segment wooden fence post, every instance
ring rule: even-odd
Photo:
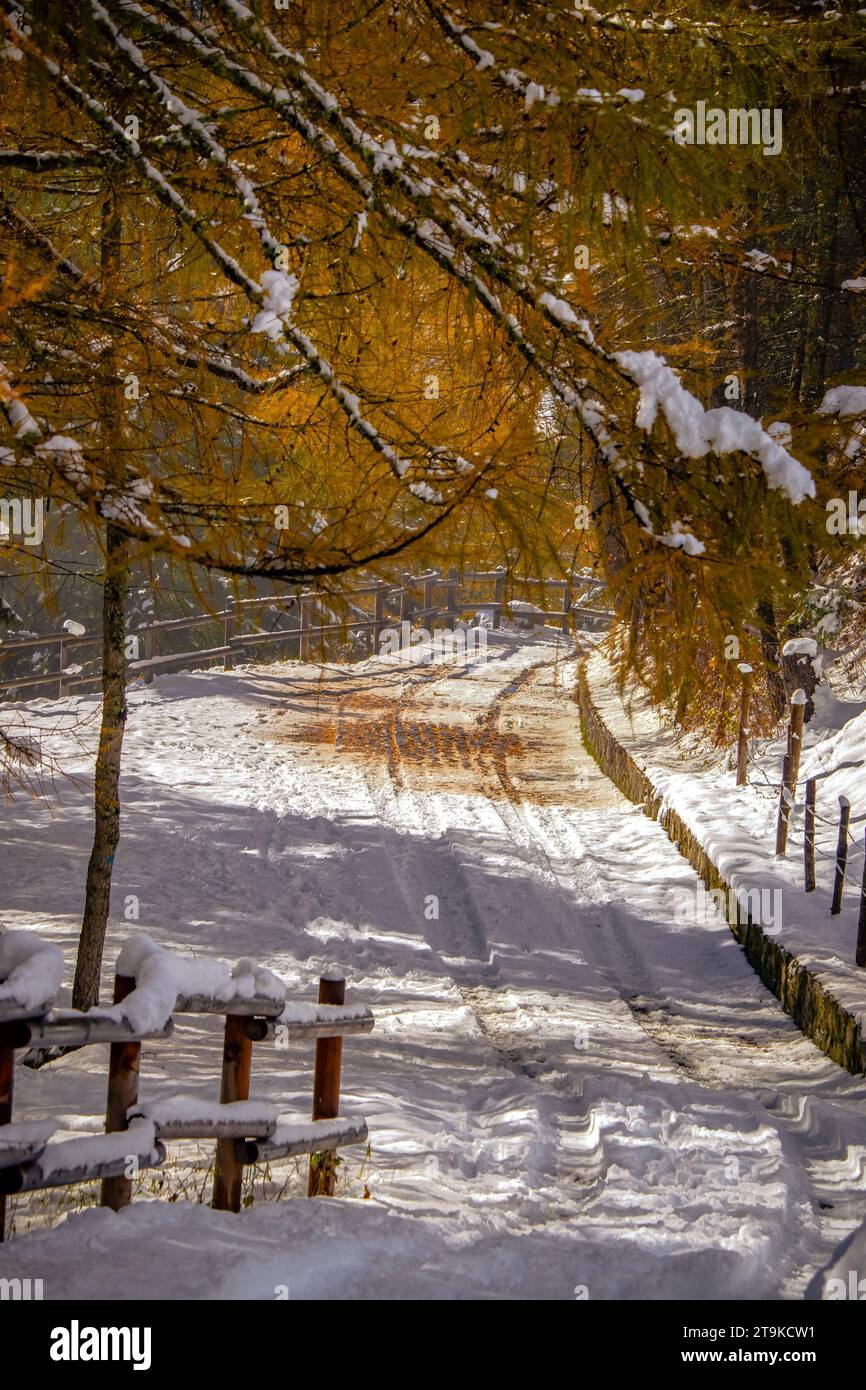
[[[858,932],[856,950],[856,965],[860,967],[866,966],[866,830],[864,830],[864,860],[861,884],[861,890],[858,923]]]
[[[138,1100],[141,1043],[133,1040],[111,1043],[105,1121],[105,1133],[122,1131],[128,1128],[127,1112]],[[131,1203],[132,1180],[124,1175],[103,1179],[101,1186],[101,1205],[117,1211]],[[116,974],[114,984],[113,1003],[120,1004],[135,987],[135,978]]]
[[[783,858],[786,853],[789,822],[793,803],[793,796],[791,786],[792,753],[785,753],[783,760],[782,783],[780,790],[780,795],[777,822],[775,854]]]
[[[299,622],[300,626],[299,645],[299,659],[304,662],[309,661],[310,653],[310,631],[312,612],[312,599],[310,595],[302,594],[299,601]]]
[[[143,629],[143,633],[142,656],[144,661],[152,661],[156,654],[157,630],[149,627]],[[152,669],[147,669],[144,673],[144,683],[148,685],[152,684],[154,679],[154,673]]]
[[[232,640],[236,634],[236,612],[234,596],[228,595],[226,602],[226,610],[224,618],[224,646],[229,647]],[[233,654],[230,649],[224,656],[224,671],[230,673],[233,669]]]
[[[400,619],[401,623],[404,621],[412,622],[414,611],[414,607],[411,595],[413,581],[412,575],[408,573],[404,573],[402,577],[401,606],[400,604]]]
[[[453,567],[448,570],[448,581],[446,591],[446,624],[453,629],[456,624],[458,616],[457,604],[458,570]]]
[[[738,667],[742,677],[740,708],[737,747],[737,767],[736,786],[747,785],[748,777],[748,740],[753,680],[753,668],[746,663],[741,663]]]
[[[492,625],[494,629],[499,629],[501,624],[502,609],[504,601],[504,591],[507,572],[504,568],[500,567],[494,582],[494,602],[499,606],[494,611]]]
[[[15,1049],[0,1040],[0,1125],[8,1124],[12,1120]],[[6,1197],[4,1193],[0,1198],[0,1244],[5,1240],[6,1210]]]
[[[249,1020],[241,1016],[227,1015],[225,1026],[220,1101],[224,1104],[249,1099],[252,1043],[247,1026]],[[212,1207],[217,1210],[239,1212],[242,1192],[243,1164],[239,1160],[234,1139],[219,1139],[216,1143],[216,1152]]]
[[[339,1113],[342,1037],[319,1038],[316,1044],[312,1119],[336,1118]],[[308,1196],[334,1196],[336,1172],[335,1154],[330,1152],[311,1155],[308,1180]],[[318,1000],[320,1004],[343,1004],[345,1000],[345,978],[335,973],[320,977]]]
[[[848,830],[850,815],[850,803],[846,797],[839,796],[840,816],[837,843],[836,864],[833,895],[831,907],[831,915],[837,915],[841,912],[848,851]]]
[[[63,675],[66,664],[66,644],[61,640],[59,644],[58,691],[58,698],[62,698],[65,692],[64,679]]]
[[[806,700],[806,694],[801,688],[792,694],[790,717],[787,734],[787,750],[783,762],[783,777],[777,821],[776,846],[776,855],[783,858],[786,852],[789,823],[795,800],[801,752]]]
[[[789,749],[792,761],[791,768],[791,785],[792,799],[795,799],[802,748],[805,710],[807,699],[804,689],[796,689],[792,695],[789,728]]]
[[[572,598],[572,593],[570,585],[567,581],[562,589],[563,599],[563,617],[561,627],[562,633],[568,635],[570,628],[570,613]]]
[[[816,886],[815,869],[815,821],[816,781],[813,776],[806,781],[806,801],[804,835],[804,880],[806,892],[814,891]]]
[[[435,614],[430,611],[433,607],[433,591],[437,576],[433,574],[426,574],[423,579],[423,606],[424,610],[423,625],[431,634],[434,627]]]
[[[382,629],[385,627],[385,585],[379,582],[375,591],[374,600],[374,621],[372,651],[374,655],[378,653]]]
[[[292,595],[292,605],[287,605],[286,609],[290,622],[293,618],[297,626],[288,628],[287,637],[287,660],[300,660],[300,628],[302,623],[301,600],[301,591],[297,588]]]

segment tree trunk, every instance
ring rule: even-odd
[[[772,711],[776,719],[781,718],[786,708],[786,692],[780,669],[780,643],[778,635],[774,605],[769,600],[760,600],[755,608],[760,624],[760,642],[766,669],[767,689]]]
[[[804,712],[804,720],[807,724],[813,716],[815,707],[813,698],[819,682],[810,658],[802,655],[790,655],[781,657],[781,675],[788,700],[797,688],[802,689],[807,697]],[[788,631],[791,636],[799,635],[793,627]]]
[[[121,531],[111,525],[107,528],[102,617],[103,625],[102,718],[94,784],[94,837],[87,875],[85,905],[77,959],[72,1002],[74,1008],[87,1009],[98,1002],[103,948],[108,919],[113,866],[120,835],[120,776],[122,747],[126,716],[125,603],[129,568],[127,539]]]
[[[733,298],[736,315],[739,355],[743,384],[741,410],[758,417],[761,413],[760,379],[759,303],[758,299],[759,275],[742,271],[734,289]]]
[[[809,294],[805,307],[802,349],[800,353],[796,385],[799,403],[804,406],[814,406],[823,394],[826,382],[828,342],[837,283],[839,196],[838,186],[835,181],[831,186],[820,186],[818,190],[811,264],[807,272],[821,281]]]
[[[86,1009],[98,1003],[104,940],[108,922],[113,866],[120,835],[120,778],[123,737],[127,714],[126,693],[125,604],[129,575],[129,542],[124,533],[110,523],[106,527],[106,541],[102,619],[102,718],[94,781],[94,836],[87,874],[85,902],[73,990],[73,1008]],[[122,400],[115,343],[110,344],[104,358],[98,395],[106,486],[122,486],[124,477]],[[121,248],[121,214],[116,192],[109,188],[103,201],[101,244],[101,295],[104,306],[110,309],[118,271]]]

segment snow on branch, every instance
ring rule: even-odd
[[[171,115],[191,137],[202,152],[229,171],[242,202],[245,217],[257,231],[267,254],[273,259],[283,250],[283,245],[269,230],[253,185],[238,165],[213,136],[199,113],[189,106],[147,62],[138,46],[118,29],[100,0],[90,0],[90,7],[96,21],[115,43],[137,72],[152,88],[160,98]],[[275,270],[271,275],[279,275]]]
[[[617,476],[617,483],[636,516],[641,506],[622,474],[626,460],[596,404],[583,398],[583,386],[555,365],[556,347],[543,337],[546,324],[609,375],[640,389],[636,424],[648,434],[661,410],[683,455],[693,458],[742,451],[760,461],[769,484],[797,503],[816,492],[811,475],[757,420],[727,407],[705,411],[663,359],[652,352],[608,351],[596,339],[588,319],[543,280],[535,279],[502,230],[493,227],[482,190],[467,179],[445,186],[429,173],[429,151],[378,138],[309,72],[304,56],[287,49],[242,0],[212,0],[228,30],[265,60],[256,70],[241,63],[234,48],[223,48],[217,29],[167,3],[157,18],[134,0],[119,0],[116,13],[137,21],[163,42],[168,38],[189,49],[203,67],[273,111],[353,189],[367,214],[374,213],[466,290],[580,423]],[[211,235],[209,225],[103,105],[28,41],[27,46],[77,105],[109,136],[114,147],[138,168],[155,194],[189,230],[231,283],[256,307],[250,330],[294,348],[301,361],[291,372],[308,371],[317,376],[351,425],[402,480],[411,465],[362,413],[360,403],[292,317],[298,280],[277,267],[254,276]],[[281,245],[269,229],[252,181],[216,138],[203,116],[183,99],[126,34],[101,0],[88,0],[94,19],[139,79],[149,85],[180,130],[183,143],[231,179],[245,217],[274,261]],[[428,0],[427,6],[451,42],[472,58],[479,71],[500,72],[494,56],[480,48],[456,20]],[[541,84],[512,71],[509,86],[528,104],[548,99]],[[676,522],[656,540],[698,555],[701,544]],[[415,495],[435,504],[443,500],[429,483],[415,479],[407,484]],[[532,312],[528,330],[509,310],[500,293]],[[622,88],[616,98],[629,108],[643,98],[639,88]],[[602,96],[587,87],[577,96],[593,103]],[[212,357],[203,364],[218,374],[224,369]],[[272,84],[261,73],[275,67],[280,73]],[[194,366],[193,355],[178,356]]]
[[[821,415],[832,415],[842,418],[849,418],[866,416],[866,386],[841,385],[827,390],[816,412]]]
[[[639,428],[651,432],[660,410],[683,456],[699,459],[711,452],[719,455],[737,452],[746,453],[761,463],[770,489],[781,489],[795,505],[817,493],[810,473],[750,415],[724,406],[707,410],[683,385],[665,359],[651,350],[641,352],[621,351],[614,354],[616,361],[640,388],[640,396],[636,419]]]
[[[27,40],[27,49],[62,87],[78,108],[85,112],[123,149],[145,178],[158,198],[192,233],[230,281],[243,291],[251,302],[266,310],[271,291],[247,273],[237,260],[205,231],[206,219],[197,214],[165,175],[144,153],[139,143],[112,117],[103,104],[65,74],[53,60]],[[362,413],[358,397],[341,382],[330,363],[322,356],[310,338],[292,323],[283,319],[283,335],[324,384],[327,390],[348,419],[351,427],[386,461],[395,477],[402,479],[410,468],[410,460],[401,457],[396,449]]]
[[[45,430],[34,418],[13,389],[6,366],[0,361],[0,403],[16,435],[16,442],[23,453],[48,466],[75,494],[94,507],[97,514],[108,520],[116,520],[131,534],[145,540],[152,540],[161,535],[175,544],[188,544],[187,540],[159,527],[142,509],[142,502],[151,498],[152,486],[148,479],[131,479],[124,488],[106,488],[100,493],[85,462],[82,445],[73,437],[57,433],[45,438]]]
[[[504,287],[516,292],[527,307],[540,309],[551,324],[575,339],[580,346],[609,361],[596,342],[587,320],[543,285],[534,284],[520,263],[504,251],[501,237],[491,228],[482,226],[455,201],[455,189],[444,190],[426,173],[420,174],[411,167],[412,150],[405,146],[398,151],[391,140],[384,144],[342,111],[339,100],[308,73],[303,57],[285,48],[268,29],[238,0],[215,0],[219,8],[240,20],[244,32],[264,55],[289,68],[294,81],[288,91],[269,89],[276,108],[291,116],[294,125],[308,142],[328,153],[327,137],[311,120],[303,121],[299,109],[312,99],[321,119],[336,128],[352,149],[364,159],[368,171],[365,179],[350,160],[338,165],[339,172],[369,200],[369,181],[379,181],[406,196],[414,210],[435,196],[441,205],[434,219],[426,216],[407,219],[404,213],[386,203],[378,205],[397,232],[413,241],[453,275],[460,269],[455,248],[464,247],[464,267],[488,273]],[[460,277],[488,308],[502,316],[500,304],[477,272]],[[482,190],[472,190],[473,213],[483,201]],[[236,79],[244,74],[231,65]],[[257,80],[259,91],[266,85]]]
[[[612,360],[595,341],[587,319],[578,316],[567,302],[528,281],[522,267],[489,254],[492,237],[471,235],[466,239],[467,223],[461,212],[454,221],[440,214],[435,222],[428,216],[409,216],[381,197],[376,200],[376,209],[403,238],[408,239],[455,279],[459,280],[504,330],[509,340],[527,362],[545,375],[552,390],[569,408],[577,411],[587,432],[607,459],[612,456],[608,433],[597,434],[594,411],[584,411],[579,393],[545,363],[512,314],[508,314],[472,263],[480,254],[477,242],[485,242],[483,267],[531,307],[542,312],[549,322],[609,365]],[[448,196],[425,176],[419,181],[404,170],[404,156],[395,149],[386,148],[341,112],[338,100],[306,73],[303,58],[284,48],[239,0],[217,0],[220,9],[240,21],[244,32],[266,57],[292,65],[293,73],[326,120],[336,125],[344,137],[369,165],[366,175],[333,142],[302,110],[303,97],[297,90],[277,89],[215,49],[188,29],[172,31],[185,42],[192,42],[200,57],[252,95],[262,97],[311,145],[319,149],[345,181],[353,185],[367,204],[373,195],[373,182],[380,180],[397,187],[414,201],[427,200],[435,190],[449,206]],[[127,0],[124,7],[146,18],[140,7]],[[455,248],[458,241],[466,245],[462,255]]]
[[[79,286],[90,284],[88,276],[77,264],[57,250],[50,238],[43,233],[22,213],[11,205],[0,191],[0,220],[17,231],[22,241],[38,251],[67,278]]]
[[[73,169],[90,166],[103,166],[106,160],[116,158],[113,152],[87,149],[65,151],[0,149],[0,169],[16,168],[34,172],[49,172],[61,169]]]
[[[473,62],[477,73],[489,72],[491,79],[520,98],[528,111],[538,104],[551,108],[559,106],[563,99],[559,90],[528,76],[520,70],[512,67],[506,68],[499,64],[491,50],[481,48],[471,36],[466,25],[460,23],[432,0],[425,0],[427,8],[450,43],[464,52]],[[569,99],[571,104],[612,107],[618,111],[624,108],[635,123],[644,127],[646,122],[634,116],[627,108],[643,101],[645,94],[641,88],[621,88],[615,93],[602,93],[597,88],[576,88]]]
[[[252,394],[263,394],[273,391],[283,390],[297,383],[304,373],[305,367],[299,364],[262,378],[254,377],[223,354],[218,356],[208,353],[201,353],[184,346],[175,338],[170,346],[180,366],[201,367],[214,376],[232,382],[242,391]]]

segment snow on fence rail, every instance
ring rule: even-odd
[[[101,1204],[118,1210],[132,1201],[132,1173],[164,1163],[166,1140],[216,1140],[213,1205],[217,1210],[240,1211],[243,1167],[297,1154],[310,1154],[308,1195],[334,1195],[336,1150],[366,1140],[366,1122],[339,1115],[342,1037],[373,1030],[374,1016],[365,1005],[345,1003],[345,980],[338,974],[321,977],[317,1004],[287,1000],[284,981],[248,959],[236,963],[190,961],[159,947],[143,934],[127,942],[116,962],[113,1006],[82,1011],[52,1008],[63,974],[62,952],[28,932],[9,932],[0,937],[0,1241],[5,1235],[6,1197],[13,1194],[101,1179]],[[80,1047],[95,1043],[110,1043],[104,1133],[56,1141],[50,1122],[12,1122],[15,1050],[34,1046],[52,1048]],[[138,1097],[142,1043],[170,1038],[174,1014],[220,1013],[225,1019],[219,1104],[193,1094],[142,1103]],[[283,1115],[277,1106],[249,1100],[252,1044],[272,1039],[315,1041],[312,1119]]]
[[[226,671],[258,645],[286,644],[289,656],[308,661],[314,644],[320,647],[330,634],[369,633],[369,651],[376,652],[382,631],[394,622],[421,622],[432,631],[436,625],[454,624],[467,612],[487,611],[494,629],[499,627],[506,607],[505,593],[516,586],[559,596],[559,607],[526,607],[543,619],[557,620],[565,634],[574,626],[603,627],[611,621],[612,613],[588,603],[602,595],[604,585],[590,576],[575,574],[570,579],[514,578],[504,569],[483,572],[450,570],[446,576],[434,571],[416,576],[405,573],[399,585],[381,581],[351,589],[341,596],[302,589],[261,598],[228,600],[223,610],[152,622],[129,631],[128,637],[142,654],[128,661],[128,672],[151,683],[156,674],[180,666],[204,666],[221,660]],[[22,673],[0,680],[0,695],[53,686],[59,696],[99,685],[100,673],[85,674],[81,665],[70,664],[70,656],[101,645],[101,637],[68,631],[0,640],[0,675],[8,659],[57,649],[56,671],[39,674]],[[212,645],[179,652],[159,652],[164,638],[174,633],[209,628],[220,635]],[[294,619],[289,625],[264,628],[258,616],[268,611]],[[469,590],[493,588],[491,599],[472,597]],[[339,619],[331,606],[339,601],[346,606],[346,616]]]
[[[796,689],[791,696],[785,753],[783,757],[776,824],[775,854],[777,858],[786,858],[790,820],[796,804],[797,788],[804,733],[806,695],[803,689]],[[834,768],[807,778],[805,790],[803,852],[805,892],[814,892],[816,887],[816,820],[828,821],[818,813],[817,785],[821,779],[830,775]],[[830,914],[835,916],[841,912],[847,871],[850,837],[851,804],[847,797],[841,794],[838,798],[838,828],[835,855],[835,872]],[[864,832],[864,856],[862,870],[855,963],[860,968],[866,968],[866,832]],[[747,776],[740,776],[740,760],[738,755],[737,785],[746,784]],[[744,689],[747,678],[744,674]]]

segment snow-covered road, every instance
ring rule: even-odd
[[[492,636],[485,662],[414,667],[379,660],[352,666],[284,666],[167,678],[133,696],[125,753],[124,836],[115,876],[113,945],[125,936],[130,895],[139,901],[139,926],[168,946],[227,958],[252,954],[306,990],[325,965],[345,966],[351,995],[375,1006],[378,1029],[344,1048],[344,1109],[369,1119],[371,1153],[347,1152],[342,1184],[349,1199],[321,1219],[322,1231],[367,1242],[379,1295],[795,1298],[862,1217],[866,1172],[866,1081],[846,1075],[802,1036],[757,979],[724,923],[682,922],[674,908],[698,881],[662,831],[607,783],[582,747],[574,697],[575,653],[548,633]],[[72,952],[88,836],[86,789],[61,785],[55,819],[30,802],[3,813],[17,856],[1,913],[6,926],[41,925]],[[207,1273],[207,1242],[225,1245],[225,1216],[167,1208],[200,1251],[176,1275],[183,1296],[261,1296],[286,1245],[316,1240],[316,1220],[285,1204],[250,1208],[232,1239],[231,1294]],[[16,1117],[100,1115],[105,1071],[92,1051],[49,1071],[20,1073]],[[144,1058],[142,1095],[214,1086],[216,1025],[199,1019]],[[309,1089],[308,1056],[262,1047],[255,1054],[253,1095],[304,1107]],[[143,1206],[122,1218],[94,1212],[77,1219],[77,1238],[131,1243],[171,1241],[170,1232]],[[61,1249],[58,1231],[9,1245],[0,1272],[27,1245],[30,1274]],[[326,1261],[330,1291],[357,1292],[358,1263],[342,1271],[333,1253]],[[75,1276],[84,1296],[111,1296],[81,1260]],[[33,1210],[20,1209],[16,1229],[26,1230]]]

